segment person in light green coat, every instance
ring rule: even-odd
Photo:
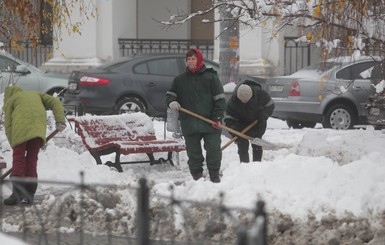
[[[38,154],[41,147],[45,145],[46,141],[46,131],[47,117],[46,110],[50,108],[53,112],[56,123],[56,129],[61,132],[66,128],[64,108],[59,100],[52,96],[34,91],[23,91],[19,86],[12,86],[5,89],[3,109],[4,115],[4,124],[6,136],[13,151],[13,154],[11,178],[13,189],[11,196],[3,201],[5,205],[15,205],[20,203],[25,204],[31,204],[37,188],[37,166]],[[28,178],[29,182],[19,181],[23,178]]]

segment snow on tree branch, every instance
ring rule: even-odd
[[[230,19],[222,19],[222,15],[218,15],[217,19],[205,20],[205,22],[215,22],[227,20],[231,20],[238,21],[242,25],[250,27],[265,27],[268,21],[273,22],[273,36],[285,27],[290,26],[299,30],[306,38],[305,40],[310,43],[317,43],[321,45],[325,43],[337,43],[352,50],[363,48],[365,45],[358,46],[357,40],[360,39],[372,45],[383,45],[385,41],[385,0],[275,0],[213,0],[210,7],[191,13],[186,14],[176,13],[171,13],[169,20],[159,22],[166,27],[184,24],[199,15],[204,15],[213,11],[231,11]]]

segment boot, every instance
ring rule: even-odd
[[[22,184],[22,183],[19,182],[11,178],[12,186],[12,193],[8,198],[3,200],[4,205],[16,205],[20,203],[22,195],[22,188],[24,188]]]
[[[257,161],[261,162],[263,150],[262,147],[258,147],[260,148],[253,149],[253,161]]]
[[[220,180],[219,169],[209,169],[210,181],[214,183],[220,183]]]
[[[16,205],[20,203],[20,198],[18,194],[13,190],[12,194],[6,199],[5,198],[3,202],[4,204],[5,205]]]
[[[249,158],[249,154],[248,153],[246,154],[239,154],[239,158],[241,163],[248,163],[250,161]]]
[[[197,170],[193,169],[190,169],[190,172],[194,180],[197,180],[203,177],[203,175],[202,170],[196,169]]]
[[[20,203],[28,205],[31,204],[33,204],[34,199],[34,195],[36,192],[37,186],[37,182],[32,181],[34,182],[24,184],[26,185],[26,193],[22,196],[25,196],[21,199]]]

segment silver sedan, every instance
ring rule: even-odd
[[[68,85],[68,78],[69,74],[56,73],[44,72],[30,64],[18,59],[14,57],[10,54],[4,51],[0,51],[0,93],[3,93],[6,87],[12,85],[16,85],[20,87],[25,90],[33,90],[52,95],[55,93],[59,93],[65,89]]]
[[[370,95],[375,92],[374,85],[384,78],[381,59],[377,57],[362,57],[352,60],[352,57],[339,57],[322,62],[316,65],[302,69],[291,75],[271,78],[266,81],[266,87],[275,103],[275,108],[272,117],[285,120],[289,127],[298,128],[309,127],[313,127],[318,123],[322,123],[323,128],[342,129],[349,129],[360,124],[367,124],[367,113],[364,107],[368,100]]]

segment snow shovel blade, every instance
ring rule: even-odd
[[[251,143],[262,147],[276,148],[277,146],[274,144],[262,139],[258,138],[253,138],[255,139],[251,140]]]

